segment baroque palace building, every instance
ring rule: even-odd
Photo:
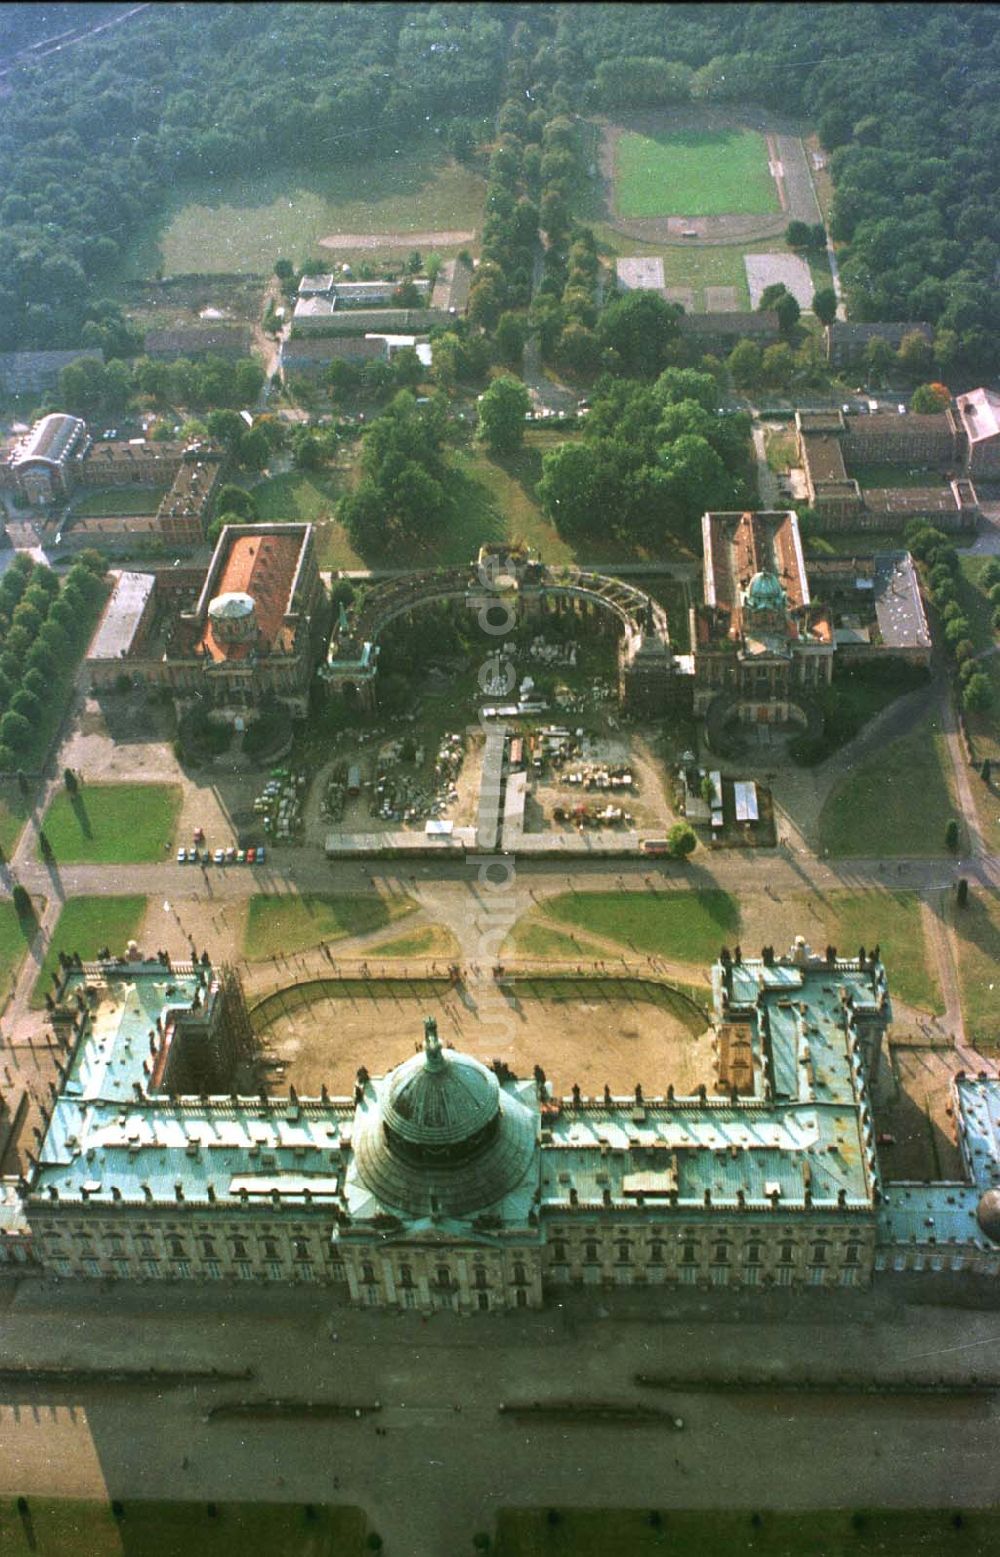
[[[67,967],[50,1014],[65,1054],[37,1154],[20,1189],[20,1222],[4,1236],[55,1277],[327,1283],[345,1299],[366,1306],[469,1311],[541,1306],[547,1296],[573,1285],[864,1285],[875,1268],[943,1268],[908,1257],[920,1245],[924,1259],[996,1272],[1000,1267],[1000,1097],[995,1084],[968,1083],[957,1112],[971,1111],[963,1185],[884,1186],[869,1099],[891,1013],[886,973],[876,950],[850,959],[815,956],[800,938],[787,957],[723,954],[713,970],[716,1083],[687,1098],[665,1085],[626,1096],[556,1097],[539,1069],[530,1081],[443,1046],[429,1018],[420,1050],[381,1079],[360,1070],[353,1098],[254,1095],[255,1041],[239,981],[229,969],[131,958]],[[942,1248],[931,1254],[927,1195],[942,1229]]]

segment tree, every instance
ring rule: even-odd
[[[883,336],[875,336],[867,343],[863,356],[863,360],[868,379],[873,385],[880,387],[884,385],[895,362],[895,353]]]
[[[898,363],[901,371],[906,377],[914,381],[926,381],[934,370],[934,354],[932,346],[921,331],[909,331],[902,339],[897,356]]]
[[[956,906],[963,909],[967,906],[969,893],[969,886],[967,878],[964,877],[959,879],[956,885]]]
[[[259,514],[256,501],[250,492],[238,485],[227,484],[220,489],[216,503],[217,512],[236,517],[240,523],[253,523],[258,520]]]
[[[953,818],[948,821],[945,831],[945,845],[948,850],[952,852],[957,852],[959,841],[959,829],[957,820]]]
[[[993,689],[989,678],[983,672],[976,672],[966,683],[962,696],[963,707],[970,712],[981,712],[987,710],[993,703]],[[0,739],[3,732],[3,720],[0,720]],[[11,716],[5,715],[5,719]]]
[[[798,322],[801,314],[800,306],[793,295],[786,292],[784,296],[778,297],[773,306],[773,310],[777,317],[779,326],[783,334],[789,334]]]
[[[72,769],[68,767],[64,771],[64,785],[66,790],[71,796],[75,796],[78,792],[79,785],[76,775]]]
[[[523,316],[510,312],[505,312],[499,317],[494,337],[494,343],[498,358],[509,367],[519,370],[522,364],[526,335],[525,322]]]
[[[479,419],[478,436],[494,453],[513,454],[523,443],[526,415],[531,407],[531,398],[526,386],[519,380],[510,376],[503,376],[494,380],[479,402]]]
[[[28,720],[24,716],[12,711],[7,711],[0,719],[0,743],[17,753],[23,750],[31,733],[31,726]],[[27,793],[25,788],[21,793]],[[20,786],[20,776],[18,780]]]
[[[838,305],[836,293],[832,287],[825,287],[817,290],[814,294],[812,304],[812,311],[821,324],[828,326],[834,322],[837,316],[837,309]]]
[[[293,460],[297,469],[308,471],[318,471],[324,465],[324,454],[323,447],[318,437],[306,425],[296,430],[292,440]]]
[[[768,347],[763,353],[762,364],[762,381],[771,387],[778,389],[789,389],[796,370],[796,362],[794,352],[789,344],[782,342]]]
[[[762,351],[757,343],[747,339],[739,341],[730,354],[727,364],[735,387],[742,389],[754,389],[760,385],[762,378]]]
[[[697,846],[697,837],[689,824],[682,822],[677,822],[669,830],[667,836],[668,849],[671,856],[677,859],[685,859]]]
[[[960,615],[947,620],[944,627],[944,636],[947,643],[953,649],[962,640],[970,637],[971,629],[969,621],[964,616]]]
[[[789,247],[795,249],[805,249],[811,246],[811,229],[809,225],[799,220],[793,220],[787,225],[785,237]]]
[[[206,419],[206,427],[211,437],[225,448],[231,450],[235,449],[246,430],[246,424],[238,411],[231,409],[218,409],[210,412]]]
[[[914,390],[911,400],[911,409],[916,413],[935,413],[948,409],[951,398],[949,390],[941,383],[926,383],[920,385]]]
[[[637,291],[613,299],[604,308],[598,324],[598,338],[602,347],[616,351],[625,376],[640,378],[654,378],[668,365],[671,348],[678,339],[678,318],[681,310],[649,291]]]

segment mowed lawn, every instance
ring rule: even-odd
[[[543,903],[543,917],[555,925],[575,929],[618,943],[625,950],[708,967],[717,958],[720,946],[739,932],[739,905],[730,894],[717,890],[637,894],[633,892],[589,892],[561,894]]]
[[[877,942],[888,977],[890,993],[906,1003],[936,1014],[944,1013],[944,1005],[936,973],[924,937],[919,900],[915,894],[872,891],[854,894],[834,892],[822,899],[818,905],[828,939],[842,956],[854,956],[862,944],[868,949]],[[818,952],[825,950],[825,943],[813,947]]]
[[[311,1506],[309,1513],[302,1504],[152,1502],[127,1499],[121,1520],[116,1518],[109,1503],[30,1497],[26,1515],[19,1512],[14,1498],[5,1498],[0,1506],[0,1557],[124,1557],[174,1557],[183,1552],[197,1552],[199,1557],[276,1557],[362,1557],[368,1523],[361,1509]]]
[[[1000,1511],[990,1508],[965,1511],[956,1529],[954,1509],[850,1511],[836,1508],[802,1513],[663,1509],[654,1523],[646,1511],[559,1508],[554,1521],[547,1509],[500,1509],[497,1524],[496,1557],[606,1557],[619,1553],[637,1557],[719,1557],[742,1552],[757,1557],[944,1557],[990,1557],[1000,1549]]]
[[[51,845],[57,863],[145,863],[167,858],[166,842],[172,850],[175,827],[183,796],[179,785],[139,784],[85,784],[75,797],[59,790],[51,803],[43,821],[43,829]]]
[[[960,815],[952,799],[946,743],[932,719],[864,761],[833,789],[819,817],[820,845],[834,857],[936,856],[945,853],[945,830],[950,817]]]
[[[28,801],[21,795],[15,783],[0,783],[0,849],[5,859],[9,859],[15,848],[29,811]]]
[[[672,131],[653,136],[622,130],[615,144],[615,202],[619,216],[626,218],[776,213],[781,210],[776,187],[769,171],[766,141],[757,132],[743,129]]]
[[[32,1009],[39,1009],[44,1006],[46,994],[51,992],[53,974],[59,966],[59,952],[78,953],[83,960],[92,960],[106,944],[114,956],[124,955],[128,940],[137,938],[147,904],[145,895],[70,898],[66,901],[56,924],[47,953],[40,970],[30,1002]]]
[[[953,908],[952,919],[958,942],[958,962],[962,1007],[968,1039],[978,1047],[983,1047],[995,1054],[1000,1050],[1000,901],[979,887],[973,887],[965,909]]]
[[[8,990],[16,977],[36,926],[33,919],[23,928],[11,902],[0,903],[0,1011],[3,1007]]]
[[[250,899],[244,933],[243,955],[250,961],[259,961],[277,955],[287,955],[313,948],[325,942],[373,932],[415,911],[417,904],[410,898],[400,895],[389,897],[341,895],[261,895]],[[373,959],[378,956],[378,948],[373,946],[370,953]]]
[[[333,469],[320,472],[288,472],[268,478],[252,488],[260,519],[267,522],[291,522],[312,523],[316,528],[317,561],[322,568],[355,570],[364,568],[365,561],[353,547],[345,529],[333,518],[337,503],[348,487],[344,474]]]
[[[332,158],[322,171],[303,172],[301,168],[273,169],[259,175],[195,181],[176,189],[164,220],[150,225],[133,245],[124,264],[128,278],[149,277],[160,267],[166,276],[195,273],[270,274],[276,257],[285,256],[297,264],[323,255],[318,241],[337,234],[377,235],[427,231],[477,231],[481,225],[485,193],[485,179],[443,154],[440,143],[431,139],[379,156],[362,152],[354,161]],[[370,257],[361,249],[349,255],[354,265]]]

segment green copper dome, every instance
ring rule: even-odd
[[[784,611],[787,603],[785,592],[778,578],[774,573],[766,571],[758,571],[750,580],[744,593],[743,602],[746,608],[756,611]]]
[[[537,1117],[512,1090],[501,1087],[496,1075],[474,1057],[442,1049],[434,1019],[427,1019],[424,1048],[375,1085],[374,1105],[360,1110],[352,1143],[359,1180],[387,1207],[413,1215],[467,1216],[496,1205],[522,1183],[537,1159]]]

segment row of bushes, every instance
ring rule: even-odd
[[[959,600],[960,578],[958,553],[941,532],[928,524],[917,524],[907,531],[907,540],[913,554],[921,563],[927,592],[940,621],[945,647],[958,673],[962,706],[967,711],[982,711],[990,707],[993,700],[993,688],[989,677],[978,666],[972,626]],[[994,626],[1000,627],[1000,564],[994,561],[989,564],[984,575],[984,582],[991,592],[990,598],[995,607]]]

